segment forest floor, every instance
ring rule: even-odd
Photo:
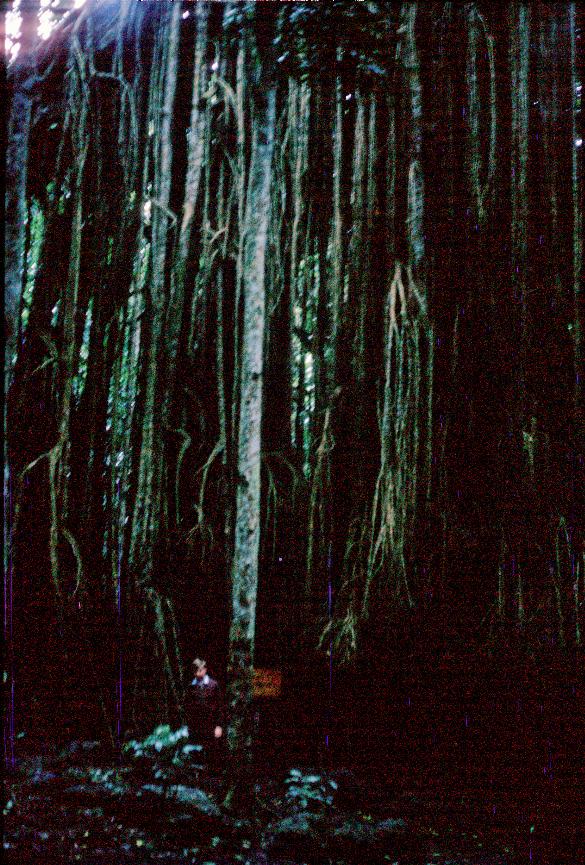
[[[574,865],[585,862],[582,835],[567,836],[553,816],[551,826],[557,826],[556,853],[549,853],[541,816],[510,792],[461,788],[455,776],[448,788],[442,779],[432,783],[427,774],[414,783],[412,773],[395,768],[385,771],[334,769],[324,772],[312,767],[297,767],[287,771],[281,761],[273,765],[269,772],[260,773],[247,805],[230,809],[224,808],[225,779],[204,769],[185,768],[168,776],[158,768],[109,761],[96,742],[76,743],[51,756],[21,756],[12,775],[6,778],[4,862],[41,865],[82,862],[86,865],[145,865],[149,863],[192,863],[196,865],[317,865],[395,863],[410,865]]]

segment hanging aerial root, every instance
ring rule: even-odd
[[[180,483],[180,474],[183,461],[187,451],[191,445],[192,439],[190,435],[182,428],[175,430],[181,436],[182,440],[177,459],[175,473],[175,517],[177,525],[181,524],[179,487]]]
[[[314,564],[314,545],[317,504],[318,500],[323,498],[325,489],[324,478],[325,474],[328,470],[328,456],[334,445],[333,439],[330,432],[331,406],[327,407],[325,414],[321,438],[317,451],[317,455],[310,495],[309,510],[307,557],[307,564],[305,588],[306,597],[310,597]]]
[[[380,469],[374,491],[370,520],[369,540],[361,614],[367,616],[372,584],[384,574],[393,579],[395,596],[398,601],[403,598],[409,607],[415,603],[409,576],[419,499],[419,485],[425,479],[425,492],[428,497],[430,478],[420,478],[422,430],[426,430],[428,441],[423,469],[430,474],[430,463],[428,451],[432,426],[432,345],[433,333],[429,321],[425,294],[417,284],[410,267],[405,268],[397,261],[388,294],[386,310],[385,373],[383,406],[379,414],[381,445]],[[422,357],[423,345],[427,353],[427,370],[423,376]]]
[[[223,443],[219,440],[214,446],[207,460],[197,473],[202,475],[199,491],[198,501],[195,507],[197,515],[197,522],[189,531],[187,537],[191,543],[199,531],[203,536],[206,530],[212,540],[213,533],[205,518],[204,505],[205,493],[208,474],[214,462],[223,451]]]
[[[561,543],[564,542],[566,552],[569,562],[572,562],[573,556],[573,552],[565,518],[561,515],[555,535],[555,561],[556,567],[551,568],[551,574],[556,604],[558,620],[558,629],[559,643],[562,649],[566,648],[565,618],[562,583],[563,579],[563,569],[561,559]]]

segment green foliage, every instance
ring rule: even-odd
[[[285,798],[288,803],[303,809],[310,807],[317,808],[323,805],[331,805],[333,801],[333,792],[337,787],[336,781],[329,779],[325,779],[319,774],[304,774],[298,769],[291,769],[285,783],[288,787]]]
[[[123,780],[122,774],[116,768],[106,769],[96,768],[89,768],[88,776],[91,781],[108,793],[115,795],[121,795],[127,791],[127,786]]]
[[[135,757],[149,757],[154,758],[160,754],[164,756],[172,752],[173,757],[180,755],[187,756],[196,751],[201,750],[201,746],[195,745],[182,744],[188,737],[188,728],[184,726],[174,731],[171,730],[170,725],[159,725],[152,733],[142,740],[131,740],[124,744],[123,750]]]
[[[198,769],[203,767],[192,762],[194,757],[202,750],[202,746],[187,743],[189,729],[185,726],[173,731],[169,725],[159,725],[152,733],[142,740],[131,740],[123,745],[123,750],[128,754],[152,775],[156,780],[165,783],[172,783],[181,769]]]

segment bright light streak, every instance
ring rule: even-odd
[[[18,54],[18,44],[20,33],[21,16],[19,12],[20,0],[17,1],[11,9],[7,12],[5,21],[6,31],[6,47],[9,62],[12,62]]]
[[[40,7],[38,29],[39,38],[44,41],[50,36],[58,22],[63,16],[63,0],[40,0]],[[20,12],[21,0],[15,0],[14,6],[6,13],[6,39],[8,59],[11,63],[18,55],[20,46],[21,24],[21,16]],[[77,9],[84,5],[87,0],[70,0],[70,10]],[[59,8],[59,14],[55,14],[54,7]]]

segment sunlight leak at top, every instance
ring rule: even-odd
[[[40,0],[40,7],[38,33],[41,40],[47,39],[51,34],[60,18],[69,11],[82,7],[87,0]],[[21,27],[22,16],[20,11],[21,5],[21,0],[14,0],[14,4],[6,16],[6,52],[9,62],[13,62],[18,55],[20,47]]]

